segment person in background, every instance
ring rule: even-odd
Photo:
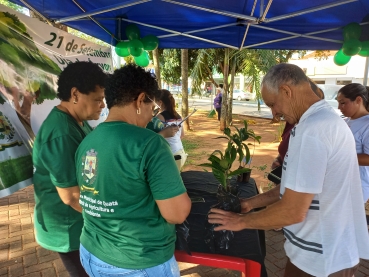
[[[104,101],[104,91],[106,76],[98,65],[90,62],[77,62],[68,65],[61,73],[58,80],[58,90],[57,97],[62,101],[59,105],[54,107],[41,126],[36,138],[33,150],[33,163],[34,169],[33,180],[35,196],[35,205],[34,218],[35,234],[37,243],[44,248],[58,253],[70,276],[88,276],[81,265],[79,257],[79,238],[82,230],[83,222],[79,200],[80,195],[75,168],[74,158],[77,148],[81,142],[92,129],[86,121],[99,119],[102,110],[105,106]]]
[[[216,90],[216,97],[214,99],[213,104],[218,116],[218,121],[220,121],[221,114],[222,100],[222,88],[220,87],[219,86]]]
[[[175,107],[175,101],[172,94],[167,90],[161,90],[161,93],[157,100],[159,107],[160,105],[161,112],[157,116],[158,120],[159,119],[167,125],[175,125],[172,127],[178,127],[179,129],[173,137],[167,137],[166,139],[170,146],[174,156],[179,155],[181,159],[176,160],[179,171],[183,167],[187,158],[187,154],[185,153],[181,139],[184,137],[184,129],[182,125],[178,125],[181,121],[181,116],[176,112]]]
[[[364,202],[367,202],[369,198],[369,94],[368,89],[369,88],[357,83],[353,83],[343,87],[339,90],[337,95],[338,107],[342,114],[347,117],[346,121],[354,136],[356,145],[356,150],[359,166]]]
[[[158,118],[156,116],[160,111],[160,107],[159,107],[154,110],[152,120],[147,124],[146,128],[151,130],[157,133],[165,138],[174,137],[179,130],[179,127],[176,125],[169,125],[165,126],[163,122]],[[161,90],[157,90],[155,94],[155,99],[159,99],[161,94]]]
[[[176,165],[169,146],[164,138],[145,128],[152,118],[153,112],[157,106],[155,102],[155,92],[158,88],[155,78],[142,68],[132,64],[128,64],[116,70],[110,78],[106,88],[106,101],[109,111],[108,119],[97,126],[95,130],[80,144],[75,157],[76,168],[81,192],[81,205],[83,209],[84,225],[81,236],[80,255],[82,264],[89,275],[97,277],[114,276],[137,277],[180,276],[179,269],[174,257],[174,250],[176,238],[175,224],[181,224],[187,217],[190,211],[191,203]],[[88,161],[93,161],[92,174],[87,169]]]
[[[355,142],[351,132],[347,125],[326,101],[322,101],[313,91],[308,79],[302,69],[292,64],[281,63],[271,68],[262,80],[261,91],[264,102],[272,111],[274,117],[284,117],[287,122],[295,125],[291,132],[289,147],[283,163],[282,176],[280,187],[241,202],[242,215],[213,208],[208,216],[210,224],[219,224],[214,231],[230,230],[283,228],[286,240],[284,246],[287,258],[284,277],[305,276],[353,276],[358,267],[360,258],[369,259],[369,238],[364,212],[359,170],[355,148]],[[245,213],[255,208],[269,206],[261,211]]]

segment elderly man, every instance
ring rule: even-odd
[[[291,64],[280,64],[271,68],[263,79],[261,92],[265,103],[271,108],[273,116],[284,117],[287,122],[296,125],[292,130],[287,154],[284,161],[281,186],[264,194],[242,201],[242,213],[258,207],[269,206],[262,211],[243,214],[236,214],[212,208],[209,218],[210,223],[221,225],[214,230],[269,229],[283,227],[286,239],[285,248],[288,259],[284,276],[353,276],[358,266],[360,258],[369,259],[369,238],[366,224],[360,185],[360,178],[354,139],[347,125],[325,101],[320,99],[312,90],[307,77],[299,67]]]

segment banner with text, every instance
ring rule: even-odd
[[[104,47],[74,36],[68,33],[22,14],[0,4],[0,197],[6,196],[32,183],[32,159],[31,155],[34,136],[38,131],[42,123],[53,107],[60,103],[56,96],[56,84],[58,74],[70,63],[81,61],[88,61],[98,64],[105,72],[112,72],[111,47]],[[96,125],[106,118],[107,110],[103,110],[100,120],[91,124]]]

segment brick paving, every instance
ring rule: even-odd
[[[69,276],[57,254],[42,248],[35,242],[33,227],[33,212],[34,204],[33,187],[31,186],[4,198],[0,198],[0,277],[10,276],[15,277],[67,277]],[[284,238],[282,232],[266,231],[266,242],[267,254],[265,259],[265,263],[269,277],[278,277],[283,275],[286,258],[283,248]],[[233,277],[240,276],[240,273],[236,271],[206,267],[199,265],[184,263],[178,263],[181,271],[181,276],[192,277]],[[360,277],[369,276],[369,261],[361,261],[359,269],[355,276]]]

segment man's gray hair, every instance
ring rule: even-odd
[[[264,77],[261,85],[267,87],[268,91],[274,93],[278,93],[279,87],[283,84],[297,85],[305,82],[309,82],[307,77],[301,68],[295,65],[286,63],[281,63],[270,68],[268,72]]]

